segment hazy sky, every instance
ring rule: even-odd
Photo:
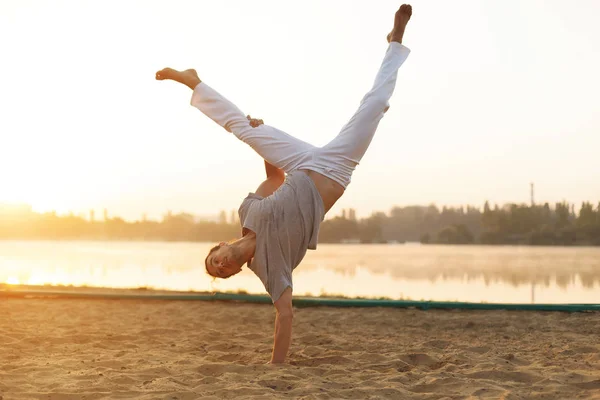
[[[43,1],[1,0],[0,5],[0,172],[0,202],[27,202],[38,211],[79,212],[107,207],[111,213],[131,218],[160,215],[169,210],[206,215],[237,208],[243,197],[258,186],[264,176],[262,160],[253,151],[189,105],[190,90],[174,83],[154,81],[155,71],[163,67],[196,68],[201,78],[250,114],[316,145],[326,144],[351,116],[374,77],[387,45],[385,39],[399,1],[122,1]],[[353,182],[331,214],[338,214],[341,208],[356,207],[359,216],[368,216],[373,210],[388,211],[392,205],[427,204],[481,204],[487,199],[496,203],[529,201],[529,182],[535,182],[537,201],[600,201],[600,1],[416,1],[404,42],[413,51],[400,71],[395,95],[370,148],[353,177]]]

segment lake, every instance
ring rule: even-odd
[[[298,295],[341,295],[349,297],[384,297],[398,299],[503,303],[600,303],[600,248],[582,247],[456,246],[425,246],[414,244],[372,245],[348,244],[320,244],[317,251],[309,251],[303,262],[294,272],[294,293]],[[146,288],[183,291],[242,291],[265,294],[261,281],[245,266],[241,273],[227,280],[214,280],[205,273],[204,259],[212,243],[121,242],[85,241],[0,241],[0,283],[38,285],[64,285],[118,288]]]

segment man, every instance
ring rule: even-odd
[[[156,73],[156,79],[178,81],[193,90],[191,104],[255,150],[265,161],[267,178],[254,193],[250,193],[241,204],[239,211],[243,237],[230,243],[221,243],[210,251],[205,261],[207,272],[214,277],[227,278],[239,272],[245,263],[260,278],[273,301],[277,312],[271,363],[284,363],[291,342],[292,320],[292,271],[302,260],[308,249],[316,249],[320,224],[325,214],[341,196],[350,182],[351,174],[368,148],[379,122],[389,107],[388,102],[394,91],[398,70],[411,51],[401,44],[406,25],[412,14],[411,5],[402,5],[395,14],[393,31],[387,37],[389,45],[373,87],[363,98],[358,110],[338,135],[327,145],[321,148],[313,146],[277,129],[255,120],[250,123],[243,113],[233,104],[200,80],[195,70],[177,71],[168,67]]]

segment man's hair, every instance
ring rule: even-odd
[[[209,252],[205,260],[205,264],[206,272],[211,276],[216,277],[210,273],[208,269],[208,259],[210,255],[221,247],[220,245],[217,245],[215,246],[209,250]]]

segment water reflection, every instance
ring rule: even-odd
[[[317,252],[309,252],[303,263],[294,273],[295,293],[300,294],[403,298],[434,300],[541,303],[600,303],[600,248],[543,248],[519,247],[374,245],[320,245]],[[148,287],[157,289],[207,291],[243,290],[252,293],[265,293],[260,281],[248,270],[231,279],[214,281],[204,273],[204,257],[211,244],[205,243],[89,242],[10,242],[0,242],[0,282],[40,285],[65,285],[122,288]]]
[[[342,275],[355,276],[357,268],[363,268],[374,274],[385,274],[404,279],[453,280],[457,279],[476,280],[483,279],[486,284],[501,282],[515,286],[531,284],[548,286],[554,283],[564,289],[579,276],[583,286],[590,289],[600,284],[600,248],[588,247],[569,248],[549,247],[487,246],[428,246],[406,245],[361,245],[358,252],[355,246],[337,245],[328,245],[319,249],[320,254],[309,254],[302,265],[303,269],[318,268],[324,265]]]

